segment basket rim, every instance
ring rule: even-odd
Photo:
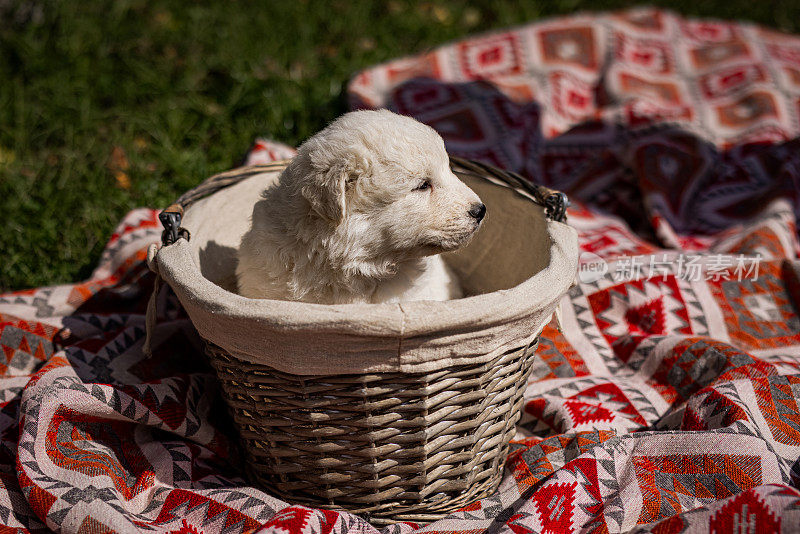
[[[561,298],[575,284],[579,251],[576,229],[545,217],[543,230],[549,241],[549,261],[544,268],[514,287],[447,301],[411,301],[394,303],[321,304],[267,299],[252,299],[228,291],[204,277],[193,255],[193,245],[185,239],[180,239],[149,254],[151,266],[173,289],[200,335],[231,353],[255,363],[265,363],[284,372],[300,375],[335,375],[372,372],[422,372],[438,370],[449,366],[488,361],[500,353],[530,343],[550,320]],[[256,180],[262,172],[251,176]]]
[[[268,299],[251,299],[226,290],[204,277],[192,256],[192,246],[187,240],[179,240],[167,247],[162,247],[155,257],[159,271],[174,290],[177,286],[194,301],[219,313],[258,315],[265,318],[280,317],[282,326],[288,329],[302,329],[311,326],[316,330],[353,333],[365,331],[366,324],[346,319],[353,317],[366,316],[395,320],[400,315],[407,316],[403,326],[403,335],[430,334],[442,330],[437,324],[421,317],[425,314],[445,314],[451,317],[446,328],[473,327],[477,325],[492,325],[515,318],[533,307],[557,300],[574,284],[574,276],[564,276],[562,269],[553,269],[553,265],[564,264],[572,275],[577,274],[578,258],[577,233],[573,228],[563,223],[549,220],[545,222],[550,240],[550,261],[546,267],[514,287],[447,301],[411,301],[391,303],[368,303],[324,304]],[[383,334],[394,338],[400,331],[386,332],[382,323],[380,332],[368,332],[372,335]]]

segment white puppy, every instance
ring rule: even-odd
[[[272,187],[268,188],[254,208],[251,229],[244,235],[239,250],[237,274],[239,292],[242,296],[330,304],[360,302],[376,303],[415,300],[444,300],[462,297],[460,285],[438,254],[466,245],[479,227],[486,210],[479,197],[452,173],[442,138],[430,127],[410,118],[384,110],[352,112],[344,115],[306,141]]]

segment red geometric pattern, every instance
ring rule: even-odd
[[[642,416],[635,408],[619,387],[612,383],[604,383],[585,389],[571,398],[590,399],[595,399],[615,408],[615,412],[628,418],[636,423],[644,426],[646,422]]]
[[[574,203],[568,215],[586,259],[607,264],[604,274],[579,281],[561,302],[561,320],[545,327],[500,491],[428,526],[426,532],[698,532],[797,532],[800,521],[800,315],[797,225],[800,155],[800,39],[745,24],[691,20],[651,8],[556,19],[457,43],[356,74],[348,89],[353,107],[390,107],[438,128],[452,154],[488,161],[569,193]],[[144,312],[154,279],[143,262],[147,246],[160,238],[156,210],[140,209],[128,214],[111,237],[96,271],[83,283],[0,294],[0,528],[17,531],[235,533],[259,531],[293,533],[379,532],[364,516],[308,508],[280,500],[244,481],[235,439],[214,378],[200,357],[198,337],[172,294],[159,295],[158,344],[151,359],[143,358]],[[248,163],[261,163],[293,156],[293,148],[259,139],[250,150]],[[758,275],[739,279],[730,263],[740,256],[760,256]],[[384,534],[416,532],[422,525],[406,523],[382,529]],[[702,266],[698,277],[686,276],[689,259]]]
[[[673,515],[694,508],[699,504],[729,497],[733,494],[731,488],[736,492],[753,488],[761,484],[760,459],[752,456],[735,454],[694,456],[681,454],[655,457],[639,456],[633,459],[633,464],[640,487],[644,495],[644,505],[638,523],[650,523],[663,517],[665,507]]]
[[[588,299],[598,326],[620,360],[626,363],[639,342],[650,336],[676,333],[685,334],[692,333],[685,304],[679,290],[675,276],[671,275],[665,278],[654,278],[647,280],[633,280],[589,295]]]
[[[2,350],[2,355],[0,361],[0,375],[6,375],[13,374],[13,370],[20,372],[31,371],[39,364],[47,360],[53,353],[54,348],[52,341],[56,334],[56,329],[51,326],[37,322],[31,322],[20,319],[13,316],[0,313],[0,346]]]
[[[471,79],[476,79],[518,75],[522,73],[524,68],[518,35],[511,33],[463,42],[459,46],[460,59],[466,76]]]
[[[709,523],[709,532],[732,532],[741,531],[745,525],[757,525],[760,532],[781,532],[782,521],[768,505],[754,493],[747,491],[732,498],[713,515]]]
[[[759,279],[749,284],[742,284],[735,280],[730,269],[724,271],[732,280],[721,279],[709,282],[709,288],[717,301],[732,339],[739,346],[745,349],[754,349],[766,347],[781,347],[800,343],[800,321],[797,314],[798,294],[790,294],[783,273],[783,262],[763,262]]]
[[[121,436],[133,434],[131,423],[111,422],[105,419],[87,416],[62,405],[58,409],[51,420],[50,427],[47,431],[47,454],[51,461],[63,468],[95,477],[106,476],[126,500],[131,500],[143,491],[150,489],[155,482],[153,468],[137,444],[133,442],[120,440]],[[105,443],[105,448],[94,447],[94,443]]]
[[[552,323],[546,325],[542,333],[537,351],[537,355],[540,361],[548,367],[550,373],[539,375],[543,378],[553,378],[571,376],[584,376],[590,373],[579,354]]]
[[[575,489],[578,484],[551,484],[544,486],[542,490],[535,493],[532,499],[541,520],[542,534],[556,534],[570,530],[572,517],[575,505]],[[521,531],[512,528],[515,533]]]

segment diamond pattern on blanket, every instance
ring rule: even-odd
[[[797,301],[788,292],[781,273],[781,264],[770,262],[764,264],[757,280],[739,281],[735,279],[727,280],[723,277],[709,283],[709,288],[719,304],[726,326],[731,335],[732,342],[745,349],[782,346],[797,343],[800,339],[800,318],[798,314]]]

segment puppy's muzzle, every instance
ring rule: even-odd
[[[486,212],[486,206],[482,203],[477,203],[472,205],[468,213],[471,217],[475,219],[477,223],[480,223],[484,217]]]

